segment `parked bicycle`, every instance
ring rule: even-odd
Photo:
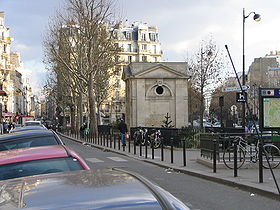
[[[233,169],[234,165],[234,143],[233,145],[234,140],[237,140],[237,156],[238,154],[237,163],[237,168],[238,168],[242,167],[246,159],[247,158],[251,162],[255,163],[260,160],[259,159],[259,140],[258,140],[256,145],[252,144],[249,145],[247,141],[243,138],[240,136],[231,136],[233,137],[229,137],[228,136],[229,140],[233,140],[228,147],[224,150],[223,155],[223,161],[226,166],[231,169]],[[268,162],[267,162],[266,157],[266,155],[270,164],[271,168],[276,168],[280,163],[280,151],[278,147],[272,144],[268,143],[263,145],[263,167],[267,169],[269,168]]]
[[[145,128],[141,128],[142,127],[138,128],[134,133],[133,138],[135,139],[136,143],[140,144],[145,147],[146,143],[152,147],[152,146],[156,149],[160,147],[162,143],[162,138],[161,131],[158,129],[152,129],[150,133],[147,132],[149,131]]]
[[[135,138],[136,144],[146,145],[145,144],[145,140],[147,132],[147,129],[145,128],[140,127],[134,132],[133,137],[134,140]]]

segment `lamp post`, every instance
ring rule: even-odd
[[[261,19],[260,15],[254,12],[250,12],[246,17],[245,13],[245,9],[243,7],[243,57],[242,74],[242,85],[244,86],[246,82],[245,75],[245,46],[244,48],[245,42],[245,19],[249,17],[252,14],[254,14],[253,19],[258,22],[258,21],[262,20]],[[245,127],[245,102],[243,102],[242,107],[242,125],[244,129]]]

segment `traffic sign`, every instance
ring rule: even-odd
[[[246,102],[247,100],[247,94],[245,91],[243,95],[243,92],[239,92],[237,93],[236,94],[236,102]]]
[[[224,87],[222,88],[222,92],[230,92],[241,91],[241,90],[240,86],[235,86],[237,87]],[[243,85],[242,87],[242,91],[243,90],[245,91],[249,89],[249,86],[247,85]]]

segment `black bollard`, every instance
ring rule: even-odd
[[[237,140],[234,140],[234,177],[237,177]]]
[[[163,143],[162,141],[161,148],[161,161],[164,161],[164,148]]]
[[[185,167],[186,165],[186,150],[185,139],[183,142],[183,163]]]
[[[114,146],[113,146],[115,150],[116,148],[116,135],[113,136]]]
[[[120,146],[121,142],[120,144],[121,140],[119,135],[118,142],[118,150],[120,150]]]
[[[263,146],[261,141],[259,144],[259,151],[258,155],[259,157],[258,156],[259,160],[259,183],[263,183]]]
[[[154,159],[154,145],[152,145],[151,149],[152,147],[152,159]]]
[[[106,137],[106,146],[109,147],[109,134],[107,134]]]
[[[216,162],[217,148],[217,142],[215,138],[213,141],[213,173],[216,173]]]
[[[173,163],[174,162],[173,157],[173,149],[174,139],[175,138],[171,137],[171,163]]]
[[[142,144],[140,142],[139,149],[139,153],[141,157],[142,155]],[[146,142],[145,141],[145,143],[146,143]]]
[[[251,143],[250,150],[250,161],[252,162],[253,157],[252,156],[252,145]]]
[[[133,139],[134,145],[134,155],[136,155],[136,139],[135,138]]]
[[[128,143],[128,152],[130,153],[131,150],[130,149],[131,141],[130,143],[131,137],[129,134]]]
[[[147,158],[148,154],[147,156],[148,150],[148,146],[146,141],[145,144],[145,156],[146,160]],[[153,145],[152,143],[151,145]]]

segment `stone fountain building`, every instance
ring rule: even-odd
[[[129,127],[146,126],[150,127],[151,126],[160,127],[164,124],[163,122],[167,113],[172,121],[171,125],[175,126],[176,128],[180,128],[183,126],[187,126],[188,122],[188,89],[189,85],[188,83],[189,76],[187,75],[188,69],[187,63],[183,62],[169,62],[147,63],[140,63],[132,63],[124,69],[123,79],[126,85],[126,121]]]

